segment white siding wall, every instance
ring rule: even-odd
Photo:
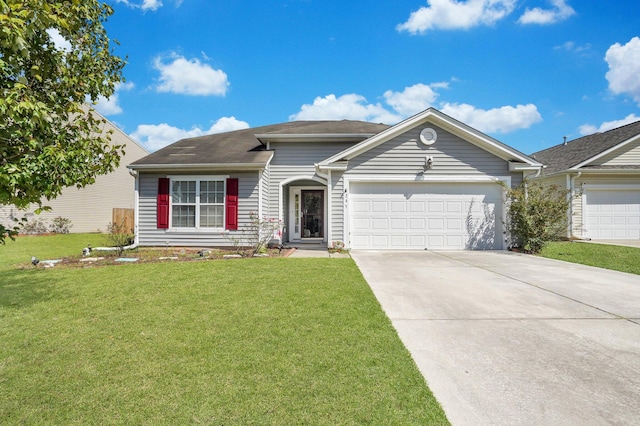
[[[620,149],[614,151],[604,156],[594,163],[594,165],[605,165],[609,166],[614,165],[640,165],[640,139]]]
[[[164,246],[168,244],[174,246],[192,246],[199,247],[232,246],[232,242],[223,236],[223,232],[180,232],[164,229],[157,229],[156,203],[159,177],[166,177],[166,175],[140,173],[139,184],[139,237],[140,245],[147,246]],[[258,211],[258,172],[253,170],[248,172],[216,172],[215,175],[228,175],[232,178],[239,178],[239,220],[240,228],[249,221],[250,213]],[[239,234],[231,230],[230,234]]]

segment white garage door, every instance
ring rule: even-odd
[[[502,187],[495,183],[359,183],[351,183],[349,195],[351,248],[359,249],[502,249],[502,228],[501,223]]]
[[[586,201],[585,212],[585,237],[595,239],[640,239],[640,190],[610,190],[585,190]]]

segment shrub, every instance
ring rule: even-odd
[[[255,213],[251,211],[249,223],[240,229],[237,233],[229,234],[223,234],[223,236],[232,242],[237,252],[245,256],[252,256],[265,250],[268,244],[282,228],[282,221],[272,218],[261,218]]]
[[[533,182],[525,180],[517,188],[507,188],[507,222],[506,227],[509,234],[511,247],[519,247],[528,252],[539,253],[548,242],[557,240],[565,233],[568,221],[567,215],[570,203],[569,191],[561,189],[556,185],[545,185],[537,181]]]
[[[38,218],[33,218],[35,219],[28,220],[23,224],[21,229],[22,233],[30,235],[46,234],[48,232],[49,228],[45,220]]]
[[[70,232],[70,228],[73,226],[70,219],[59,216],[52,220],[52,224],[50,228],[51,232],[58,234],[67,234]]]
[[[129,228],[123,223],[109,223],[107,226],[108,233],[107,238],[111,246],[117,248],[118,256],[121,256],[126,246],[131,245],[134,241],[135,236],[133,229]]]

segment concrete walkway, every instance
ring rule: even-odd
[[[640,424],[640,276],[507,252],[386,252],[352,251],[353,257],[453,425],[573,425]]]
[[[294,258],[348,258],[350,257],[349,253],[329,253],[325,243],[323,244],[301,244],[292,244],[287,247],[294,247],[297,249],[287,257]]]

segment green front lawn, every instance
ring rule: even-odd
[[[640,274],[640,248],[609,245],[591,243],[569,242],[553,242],[544,247],[540,255],[544,257],[609,269],[636,274]]]
[[[447,424],[447,420],[352,259],[300,259],[272,258],[48,269],[25,266],[33,254],[41,259],[73,254],[102,236],[71,235],[20,239],[0,247],[0,417],[3,423],[97,424]]]

